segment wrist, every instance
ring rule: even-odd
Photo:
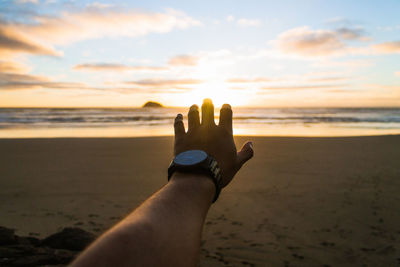
[[[210,200],[210,205],[214,197],[216,190],[215,184],[211,178],[208,175],[199,173],[190,173],[175,171],[171,177],[169,182],[170,184],[180,188],[186,193],[189,193],[191,197],[199,196],[203,197],[208,200]]]

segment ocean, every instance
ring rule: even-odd
[[[0,138],[30,138],[53,137],[128,137],[173,135],[173,120],[177,113],[186,114],[187,108],[0,108]],[[234,135],[282,136],[355,136],[393,134],[400,134],[400,108],[234,108]],[[215,110],[216,121],[218,121],[219,110]]]

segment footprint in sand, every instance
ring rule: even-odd
[[[374,248],[366,248],[362,247],[364,248],[360,248],[360,250],[367,253],[372,252],[376,251],[375,250]]]
[[[331,242],[324,241],[320,243],[321,245],[327,247],[331,247],[335,246],[335,243]]]
[[[304,256],[294,253],[295,254],[292,254],[293,257],[298,259],[303,260],[304,258]]]
[[[233,239],[237,238],[237,233],[231,233],[230,232],[229,237]]]

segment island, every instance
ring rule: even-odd
[[[163,105],[157,102],[149,101],[145,103],[142,107],[143,108],[149,107],[154,108],[162,108],[163,106]]]

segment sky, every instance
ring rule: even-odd
[[[298,1],[134,1],[106,1],[0,0],[0,107],[137,107],[150,100],[159,102],[167,106],[189,106],[194,103],[201,104],[203,98],[211,98],[217,107],[227,102],[234,106],[287,107],[400,107],[400,1],[326,1],[320,0]]]

